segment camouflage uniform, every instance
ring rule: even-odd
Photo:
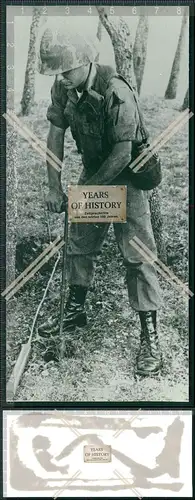
[[[113,71],[109,66],[92,65],[90,74],[86,83],[86,89],[79,100],[76,90],[66,90],[63,86],[63,82],[55,80],[51,92],[52,104],[48,107],[47,118],[52,124],[65,130],[69,127],[76,142],[78,150],[81,154],[84,168],[79,180],[81,185],[93,175],[108,157],[114,145],[119,142],[141,140],[138,114],[133,96],[129,88]],[[150,311],[158,309],[161,302],[159,285],[154,268],[151,264],[146,261],[128,242],[136,235],[152,252],[156,254],[156,248],[151,223],[147,193],[135,188],[130,181],[129,169],[125,168],[117,178],[111,184],[118,185],[127,185],[127,223],[114,223],[114,230],[116,239],[127,269],[127,281],[130,305],[137,311]],[[89,287],[94,275],[94,259],[102,244],[108,231],[109,224],[75,223],[71,225],[68,253],[70,257],[69,268],[69,284]],[[111,74],[110,84],[108,83]]]

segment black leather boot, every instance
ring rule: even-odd
[[[140,350],[137,357],[136,374],[146,376],[158,375],[162,366],[162,355],[160,349],[158,336],[156,326],[156,311],[150,311],[146,312],[139,312],[139,314],[141,325],[141,341]]]
[[[75,326],[79,326],[81,327],[86,325],[87,321],[86,312],[84,306],[87,292],[87,288],[76,285],[70,286],[68,299],[64,311],[63,328],[71,327]],[[59,315],[57,316],[50,316],[47,321],[40,325],[38,329],[39,336],[46,337],[59,333]]]

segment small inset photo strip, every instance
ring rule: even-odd
[[[192,413],[188,411],[147,411],[142,409],[135,411],[75,411],[11,411],[3,411],[3,441],[4,445],[3,456],[3,491],[4,497],[30,497],[46,497],[56,499],[62,497],[86,498],[101,497],[133,497],[141,499],[145,497],[178,498],[192,498]]]

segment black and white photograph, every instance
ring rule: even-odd
[[[6,124],[6,287],[2,294],[6,307],[6,400],[18,402],[95,402],[189,402],[189,305],[194,296],[189,283],[189,223],[192,206],[189,200],[189,128],[194,115],[189,102],[189,53],[192,48],[189,42],[189,5],[121,5],[34,5],[26,5],[8,5],[6,11],[7,108],[4,117]]]

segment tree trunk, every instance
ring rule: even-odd
[[[17,173],[16,169],[17,139],[17,135],[15,131],[11,126],[7,125],[7,144],[6,179],[6,286],[8,286],[15,278],[16,245],[16,233],[17,211]]]
[[[102,36],[102,30],[103,26],[101,21],[99,17],[97,32],[97,37],[99,41],[100,42],[101,42]]]
[[[189,89],[187,89],[184,99],[181,109],[181,111],[183,111],[187,108],[189,107]]]
[[[121,17],[116,26],[113,20],[108,19],[106,12],[104,7],[97,7],[98,13],[104,27],[107,31],[112,41],[114,52],[117,72],[120,73],[136,90],[135,78],[133,68],[133,52],[129,29],[124,20]],[[148,193],[151,215],[151,220],[155,239],[159,258],[165,262],[166,262],[166,251],[162,228],[163,222],[161,210],[161,204],[159,190],[155,189]]]
[[[133,50],[133,61],[135,77],[136,77],[137,88],[138,96],[140,93],[141,87],[144,71],[147,52],[147,45],[149,25],[148,22],[148,16],[142,15],[139,18],[138,26],[137,27],[134,45]]]
[[[34,104],[35,90],[35,81],[36,59],[36,40],[40,23],[41,13],[41,9],[37,7],[34,7],[33,12],[32,21],[30,29],[30,38],[29,45],[27,62],[25,76],[25,80],[22,98],[21,103],[21,111],[22,115],[27,115],[30,113],[31,109]]]
[[[105,7],[97,7],[100,19],[104,27],[108,33],[111,39],[114,51],[116,67],[117,72],[121,74],[134,88],[136,87],[134,74],[133,71],[133,54],[132,43],[129,29],[126,23],[122,17],[118,18],[117,22],[108,18]]]
[[[181,59],[184,45],[185,37],[185,33],[187,24],[188,16],[188,6],[184,11],[184,15],[183,15],[180,33],[173,63],[169,80],[167,88],[165,94],[165,99],[175,99],[176,97],[178,84],[180,69]]]
[[[103,26],[101,21],[99,17],[97,31],[97,34],[96,35],[99,42],[100,44],[102,37],[102,30]],[[98,63],[99,61],[99,53],[98,53],[95,59],[95,63]]]
[[[149,192],[149,201],[152,227],[156,244],[157,248],[157,250],[158,258],[166,264],[167,262],[167,257],[166,244],[163,233],[163,218],[161,208],[161,199],[160,192],[158,188],[156,188],[152,190],[154,191]]]

